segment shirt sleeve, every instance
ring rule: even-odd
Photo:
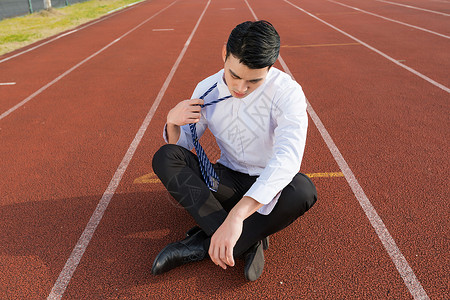
[[[305,147],[308,122],[306,109],[307,105],[305,96],[300,86],[296,84],[296,87],[288,89],[279,98],[275,100],[275,110],[272,117],[275,124],[273,150],[272,155],[266,166],[258,178],[245,195],[251,197],[262,204],[266,205],[270,203],[275,197],[279,196],[280,191],[290,183],[295,175],[299,172],[302,159]]]

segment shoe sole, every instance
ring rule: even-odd
[[[261,275],[263,271],[265,261],[264,259],[263,248],[261,244],[258,248],[252,261],[246,266],[244,271],[245,277],[248,281],[256,281]]]

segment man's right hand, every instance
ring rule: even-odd
[[[167,125],[166,130],[168,142],[170,144],[176,144],[179,138],[180,134],[180,127],[187,124],[199,122],[201,115],[201,105],[205,102],[201,99],[190,99],[179,102],[174,108],[172,108],[169,112],[167,116]]]
[[[189,99],[180,102],[173,108],[169,112],[167,116],[167,124],[181,126],[192,123],[196,123],[200,121],[201,113],[201,105],[205,102],[201,99]]]

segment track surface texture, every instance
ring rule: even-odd
[[[0,299],[186,299],[449,299],[449,136],[450,38],[450,0],[338,0],[334,1],[320,0],[149,0],[106,17],[95,23],[22,54],[26,48],[0,57]],[[244,20],[267,19],[277,28],[282,40],[281,59],[275,66],[289,72],[302,85],[309,102],[310,120],[306,150],[301,169],[305,173],[339,173],[345,176],[312,176],[320,197],[313,208],[288,228],[272,236],[263,274],[257,282],[245,282],[242,261],[224,271],[208,260],[184,266],[160,276],[153,276],[150,271],[154,257],[166,244],[183,238],[184,232],[194,225],[192,218],[174,202],[152,173],[151,162],[153,154],[163,143],[162,130],[168,110],[181,100],[189,98],[197,82],[222,68],[221,49],[233,27]],[[217,151],[210,135],[202,138],[213,158]]]

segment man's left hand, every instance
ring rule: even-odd
[[[217,265],[225,269],[229,266],[234,266],[235,264],[233,256],[233,249],[242,232],[243,224],[243,219],[238,218],[231,215],[228,216],[220,227],[216,231],[211,238],[211,241],[209,249],[209,254],[212,261]]]

